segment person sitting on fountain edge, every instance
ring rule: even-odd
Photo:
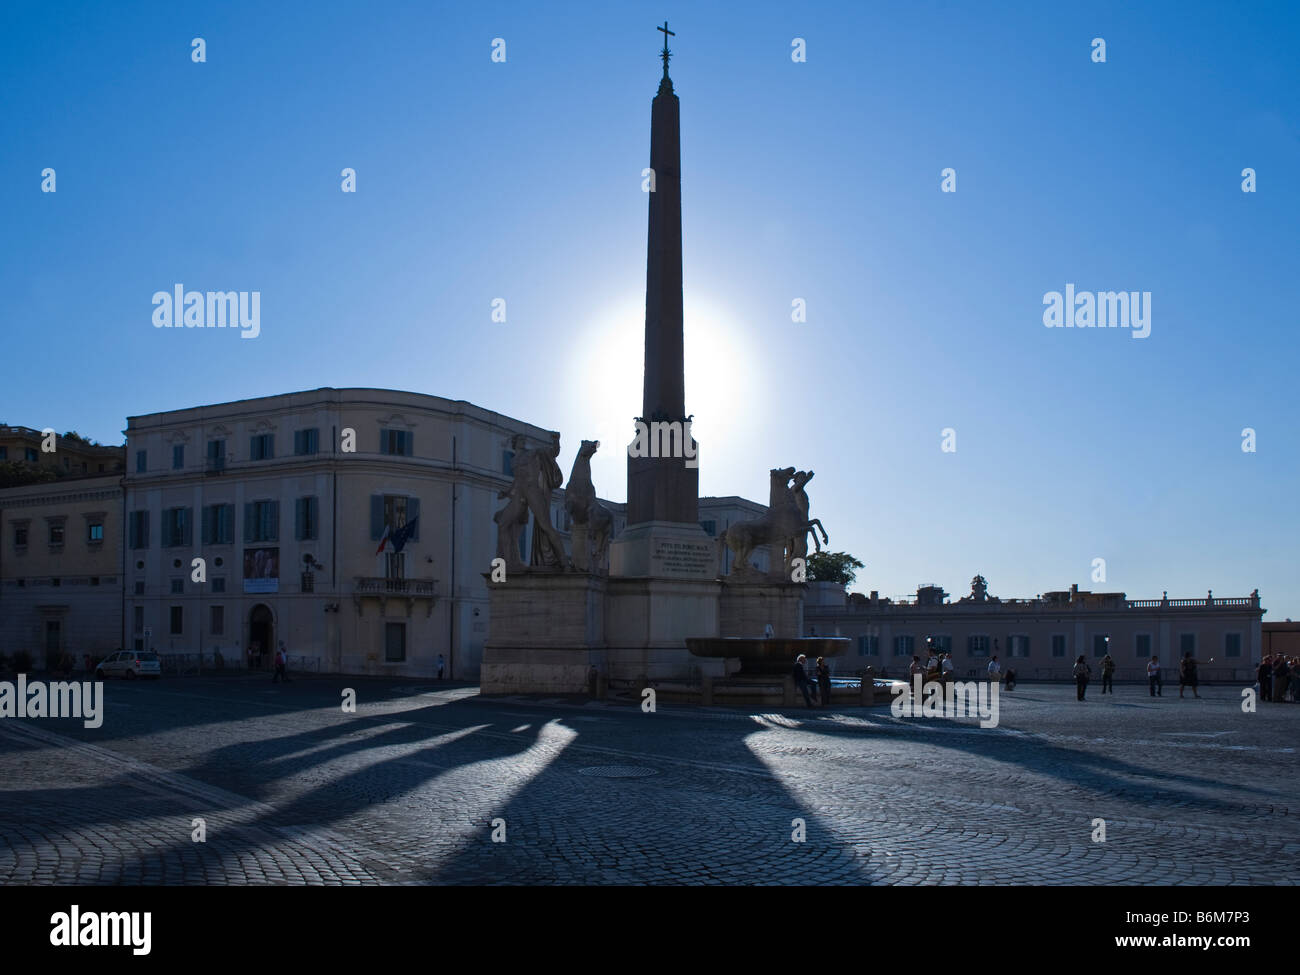
[[[792,670],[792,674],[796,687],[802,692],[807,707],[817,707],[810,691],[810,683],[804,665],[807,656],[801,653],[797,658]]]

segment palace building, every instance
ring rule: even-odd
[[[1240,597],[1220,597],[1131,599],[1124,593],[1095,593],[1077,589],[1045,593],[1032,599],[1002,599],[989,595],[984,578],[976,575],[970,595],[952,602],[942,588],[932,584],[919,587],[914,598],[894,599],[844,593],[842,585],[816,584],[805,607],[805,625],[814,635],[851,637],[854,648],[834,660],[836,671],[849,674],[870,666],[890,677],[905,677],[914,653],[925,660],[928,637],[937,650],[952,652],[959,676],[982,676],[995,654],[1004,668],[1015,668],[1020,679],[1068,679],[1075,660],[1085,654],[1099,678],[1097,660],[1109,653],[1116,664],[1116,680],[1145,679],[1146,663],[1158,655],[1166,680],[1176,680],[1178,660],[1191,651],[1205,680],[1253,680],[1252,662],[1258,663],[1263,650],[1259,591]]]

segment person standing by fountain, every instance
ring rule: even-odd
[[[829,668],[825,661],[825,657],[818,657],[816,671],[818,685],[820,692],[820,698],[822,706],[829,706],[831,702],[831,678]]]
[[[802,693],[807,707],[817,707],[810,690],[810,682],[804,666],[806,655],[800,654],[797,658],[792,670],[792,675],[796,686]]]

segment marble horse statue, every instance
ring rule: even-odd
[[[601,572],[606,568],[606,559],[613,534],[613,518],[609,510],[599,502],[591,479],[590,460],[599,447],[599,441],[583,440],[575,460],[565,492],[565,506],[573,526],[573,563],[575,568],[586,571]]]

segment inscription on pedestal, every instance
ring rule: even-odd
[[[699,578],[710,578],[716,570],[716,545],[710,542],[701,541],[655,539],[651,557],[651,571],[654,575]]]

